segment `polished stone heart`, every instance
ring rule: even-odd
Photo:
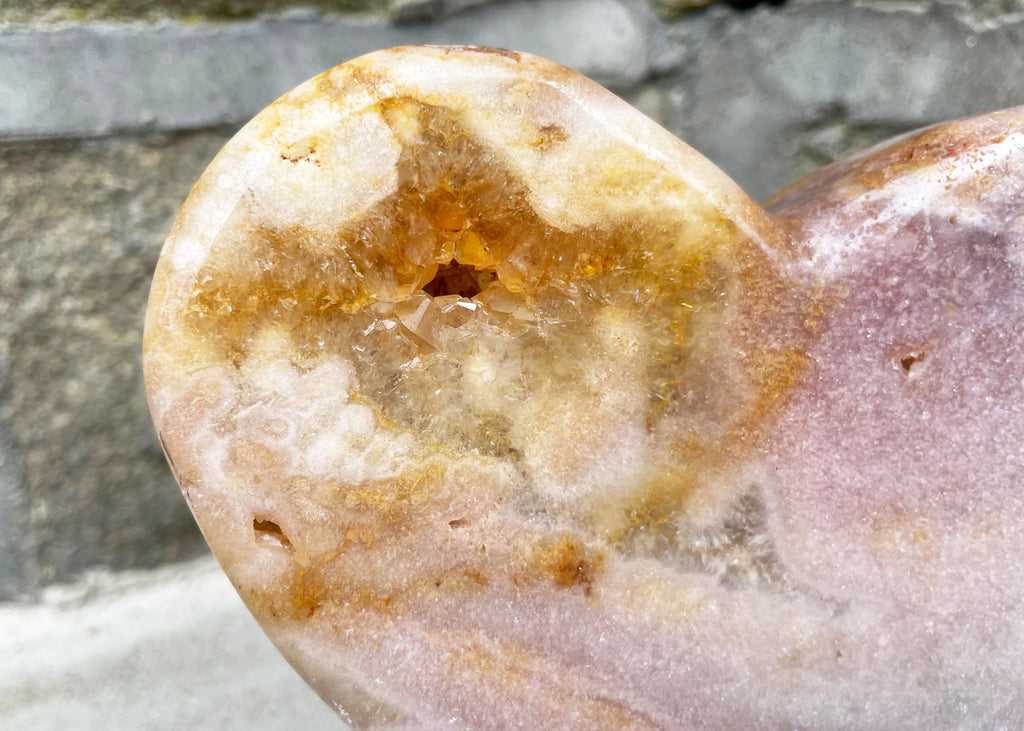
[[[157,268],[146,322],[145,369],[151,411],[172,468],[208,542],[247,605],[282,652],[327,701],[358,727],[453,728],[929,727],[1015,725],[1024,710],[1024,108],[918,132],[816,173],[761,208],[704,158],[602,88],[566,69],[526,54],[471,48],[400,48],[364,56],[307,82],[263,111],[228,144],[200,179],[175,223]]]

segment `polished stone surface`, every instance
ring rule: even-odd
[[[180,213],[157,268],[147,319],[145,366],[151,412],[174,472],[205,536],[247,605],[279,648],[328,702],[359,727],[559,727],[888,726],[1007,723],[1024,713],[1021,678],[1024,522],[1018,487],[1024,474],[1024,324],[1020,109],[926,131],[814,174],[762,209],[697,153],[590,81],[534,56],[486,49],[404,48],[364,56],[302,85],[257,116],[214,160]]]

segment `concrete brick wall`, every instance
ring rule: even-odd
[[[696,0],[320,0],[302,5],[235,0],[139,2],[135,0],[7,0],[0,4],[0,599],[31,598],[47,583],[68,580],[90,566],[146,567],[195,555],[204,547],[166,468],[148,420],[141,382],[139,344],[148,280],[170,222],[195,179],[233,130],[285,90],[329,67],[376,48],[411,43],[476,43],[534,52],[572,66],[617,91],[719,164],[755,197],[761,199],[819,165],[895,133],[942,120],[1024,103],[1024,3],[1020,0],[873,2],[706,3]]]

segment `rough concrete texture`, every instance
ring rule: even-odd
[[[469,8],[505,0],[298,0],[166,0],[5,0],[0,28],[41,28],[93,21],[125,22],[130,21],[159,22],[167,20],[181,20],[193,22],[204,20],[222,21],[242,19],[258,15],[315,12],[323,15],[360,12],[402,22],[432,21]],[[706,4],[712,0],[655,0],[659,2]]]
[[[709,157],[756,198],[763,198],[831,160],[904,130],[1024,103],[1024,15],[993,15],[991,10],[946,4],[804,2],[778,8],[762,5],[746,13],[719,6],[675,22],[670,33],[685,55],[679,74],[660,82],[664,120],[671,130]]]
[[[461,44],[513,47],[562,62],[614,88],[627,88],[647,77],[659,61],[651,57],[659,48],[660,27],[649,7],[610,0],[524,0],[472,8],[432,24],[395,24],[359,17],[320,19],[315,16],[266,18],[233,24],[163,24],[150,28],[96,24],[40,33],[0,32],[0,138],[106,134],[118,130],[170,130],[243,122],[300,82],[349,59],[380,48],[414,43]]]
[[[298,3],[293,0],[5,0],[0,18],[0,26],[39,28],[55,25],[100,20],[157,22],[168,19],[196,20],[200,19],[227,20],[250,17],[254,15],[284,11],[294,7],[309,8],[325,13],[347,11],[385,12],[388,8],[389,0],[308,0]]]
[[[389,19],[399,23],[409,23],[432,22],[467,9],[495,2],[501,2],[506,0],[390,0],[387,7]]]
[[[346,729],[336,714],[307,687],[263,635],[212,558],[140,575],[91,575],[74,586],[50,588],[39,604],[30,606],[0,606],[0,727],[9,731],[96,731],[118,729],[221,731],[225,729],[248,729],[254,731]]]
[[[4,406],[3,396],[7,391],[9,361],[0,355],[0,601],[26,595],[36,583],[35,544],[29,522],[30,511],[21,472],[21,462],[10,421],[10,409]]]
[[[34,584],[66,579],[87,566],[100,564],[118,568],[154,565],[195,555],[203,544],[168,471],[148,418],[142,386],[139,341],[151,274],[169,224],[192,184],[227,136],[209,132],[146,141],[112,140],[3,146],[0,150],[0,468],[0,498],[14,505],[0,512],[0,540],[16,544],[2,561],[18,561],[20,567],[0,567],[0,593],[10,596],[32,590]]]

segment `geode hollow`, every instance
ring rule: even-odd
[[[173,226],[157,268],[146,321],[144,360],[150,410],[174,473],[208,543],[251,611],[288,660],[343,717],[360,728],[670,728],[1012,726],[1024,719],[1024,207],[1024,109],[1009,110],[916,133],[824,169],[760,207],[708,161],[605,90],[568,69],[526,54],[475,48],[409,47],[365,55],[305,83],[260,113],[225,147],[200,179]]]

